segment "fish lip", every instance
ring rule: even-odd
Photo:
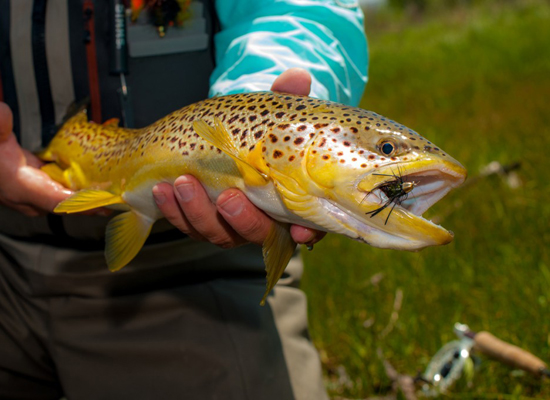
[[[360,178],[363,187],[355,186],[365,196],[361,202],[360,208],[369,211],[375,210],[386,202],[387,198],[382,190],[375,190],[385,183],[395,181],[397,175],[405,181],[415,181],[416,185],[402,204],[396,204],[388,219],[388,212],[394,204],[387,207],[385,211],[372,217],[366,212],[357,212],[355,206],[344,210],[340,204],[332,203],[343,213],[348,215],[347,221],[353,220],[358,240],[366,242],[377,247],[416,251],[429,246],[447,244],[453,240],[453,233],[423,217],[423,213],[448,193],[451,189],[460,185],[466,179],[466,170],[459,163],[454,160],[431,159],[423,162],[413,161],[406,163],[391,163]]]
[[[326,208],[330,214],[353,228],[354,236],[346,234],[356,240],[376,247],[412,251],[417,251],[429,246],[449,244],[453,239],[454,234],[442,227],[437,225],[421,216],[414,215],[414,218],[422,221],[425,229],[427,225],[432,232],[428,235],[424,234],[414,235],[404,235],[387,228],[384,222],[385,218],[379,215],[372,218],[352,211],[333,201],[326,199],[322,200],[331,206]]]
[[[417,166],[415,162],[395,164],[389,164],[375,173],[379,175],[388,175],[386,179],[377,184],[377,188],[385,183],[393,181],[398,177],[405,182],[415,182],[415,186],[412,191],[408,193],[406,198],[402,204],[396,204],[395,208],[400,208],[410,212],[417,217],[423,218],[422,215],[434,204],[442,198],[451,190],[459,186],[465,181],[467,174],[466,169],[460,164],[454,160],[451,162],[442,162],[438,161],[425,165]],[[369,191],[369,195],[374,194],[380,203],[388,199],[384,196],[379,196],[378,194],[384,195],[375,189]]]
[[[419,173],[436,172],[446,175],[450,178],[449,180],[453,187],[457,187],[465,181],[467,174],[466,169],[459,163],[455,160],[449,161],[438,160],[431,160],[423,161],[419,167],[419,161],[389,163],[379,170],[371,174],[385,174],[390,176],[384,181],[391,181],[395,175],[403,177],[407,177],[413,175],[418,175]],[[397,170],[400,175],[395,174]]]

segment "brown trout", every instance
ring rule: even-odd
[[[377,247],[404,250],[418,250],[428,246],[446,244],[453,239],[452,233],[422,217],[423,213],[450,190],[464,182],[466,172],[463,166],[436,146],[410,129],[370,111],[313,98],[268,92],[259,92],[215,97],[185,107],[142,129],[124,129],[112,120],[102,124],[88,122],[85,112],[80,112],[63,125],[48,147],[38,155],[50,163],[42,167],[51,177],[77,192],[55,208],[56,213],[74,213],[101,207],[109,207],[123,211],[111,220],[106,231],[105,259],[111,271],[118,270],[130,262],[141,249],[155,221],[163,217],[152,198],[152,187],[159,182],[172,183],[181,174],[192,174],[200,180],[213,201],[225,189],[232,187],[241,189],[252,202],[276,221],[263,247],[268,283],[265,298],[282,274],[296,246],[289,233],[289,224],[298,224],[320,230],[342,234]]]

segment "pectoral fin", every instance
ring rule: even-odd
[[[268,236],[263,245],[263,254],[267,275],[267,288],[260,304],[264,305],[268,295],[282,275],[295,250],[296,245],[291,236],[288,223],[286,224],[274,221]]]
[[[108,266],[111,271],[117,271],[129,263],[139,252],[150,233],[154,220],[147,217],[134,211],[127,211],[113,218],[109,223],[106,230],[106,239],[105,255]]]
[[[125,202],[120,195],[116,195],[106,191],[100,190],[81,190],[62,202],[58,204],[54,211],[57,213],[73,213],[85,211],[114,204],[121,204]]]
[[[268,181],[267,177],[246,161],[244,156],[234,144],[229,134],[221,122],[216,118],[214,128],[202,120],[194,122],[193,126],[196,133],[229,156],[235,161],[240,172],[246,184],[257,186],[265,185]]]

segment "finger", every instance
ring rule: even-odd
[[[73,192],[64,187],[60,184],[54,181],[45,173],[37,169],[27,166],[25,166],[18,169],[16,178],[19,184],[18,193],[14,193],[12,197],[20,203],[43,211],[52,212],[55,207],[62,201],[71,196]]]
[[[181,231],[194,239],[203,241],[207,240],[194,229],[185,216],[176,198],[172,185],[165,183],[158,183],[153,189],[153,195],[156,203],[165,218],[173,225]]]
[[[311,75],[306,70],[299,68],[292,68],[287,70],[277,77],[272,86],[271,89],[273,91],[299,95],[309,95],[311,88],[311,81],[312,83]]]
[[[191,176],[180,176],[174,183],[176,198],[187,219],[194,229],[203,236],[210,242],[224,248],[231,248],[245,243],[245,240],[236,233],[222,217],[218,212],[217,208],[210,200],[204,189],[198,180]]]
[[[0,102],[0,143],[4,142],[8,138],[11,133],[13,129],[13,116],[11,110],[7,104]]]
[[[221,193],[217,200],[217,206],[220,213],[233,229],[242,237],[248,241],[254,243],[261,245],[267,239],[273,220],[252,204],[242,192],[236,189],[229,189]]]
[[[296,243],[301,244],[312,245],[320,241],[327,233],[319,231],[309,228],[297,225],[292,225],[290,230],[292,238]]]
[[[24,154],[27,165],[28,165],[37,169],[40,169],[45,163],[43,162],[31,152],[25,149],[22,149],[23,154]]]

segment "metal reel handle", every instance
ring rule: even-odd
[[[514,345],[507,343],[488,332],[482,331],[474,335],[474,349],[509,365],[522,369],[540,377],[548,371],[546,365],[542,360],[530,353]]]

